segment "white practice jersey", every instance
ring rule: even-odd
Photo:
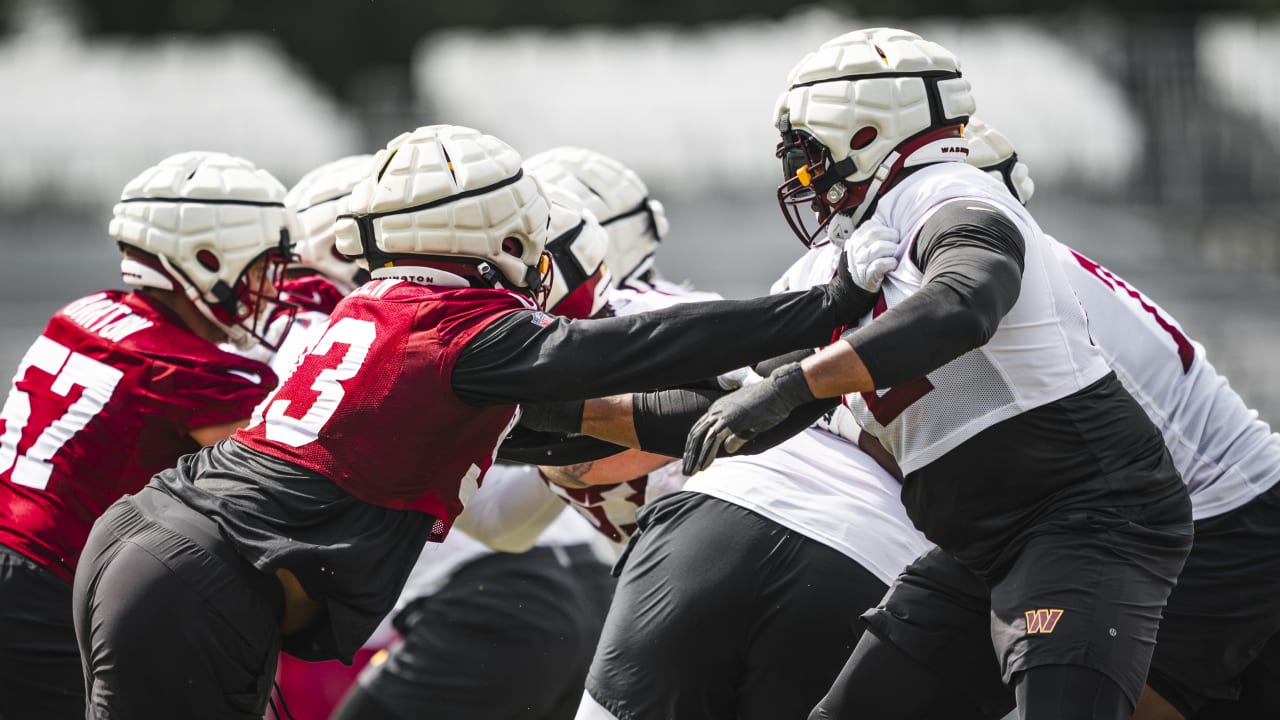
[[[911,523],[900,500],[901,484],[866,454],[842,438],[816,428],[809,428],[784,442],[757,455],[734,456],[717,459],[710,467],[689,479],[684,489],[704,493],[753,511],[849,557],[888,585],[911,560],[933,546]]]
[[[1087,316],[1091,338],[1127,390],[1136,398],[1156,426],[1160,428],[1175,464],[1189,490],[1195,520],[1212,517],[1240,507],[1280,482],[1280,438],[1231,388],[1227,379],[1217,373],[1205,356],[1204,348],[1188,337],[1175,319],[1139,290],[1103,266],[1050,237],[1051,249],[1062,265]],[[834,274],[840,251],[829,245],[815,248],[796,262],[777,284],[774,290],[792,290],[827,281]],[[825,427],[857,443],[857,430],[838,412]]]
[[[1280,481],[1280,438],[1239,396],[1206,359],[1204,347],[1188,338],[1175,320],[1141,292],[1104,267],[1060,243],[1051,240],[1052,248],[1067,273],[1088,316],[1090,335],[1127,390],[1135,397],[1158,428],[1190,493],[1196,521],[1239,508]]]
[[[832,429],[838,424],[849,434],[847,439],[814,427],[760,454],[721,458],[685,483],[684,490],[704,493],[752,511],[851,558],[887,584],[914,558],[932,545],[911,525],[899,498],[901,485],[855,445],[858,434],[848,412],[842,409],[823,425]],[[774,291],[803,290],[832,279],[838,253],[830,248],[805,254],[774,287]],[[667,294],[632,293],[623,307],[632,313],[678,302]],[[679,475],[679,462],[673,471]]]
[[[1050,244],[1032,218],[1001,184],[976,168],[960,163],[939,163],[914,173],[880,199],[874,217],[901,234],[900,265],[884,279],[881,302],[871,318],[920,291],[924,274],[910,259],[910,250],[921,227],[943,203],[969,198],[1001,209],[1022,234],[1026,245],[1020,296],[986,344],[964,354],[916,381],[880,391],[849,395],[845,399],[863,429],[878,438],[907,474],[927,465],[986,428],[1027,411],[1075,393],[1104,377],[1110,371],[1101,353],[1090,342],[1085,315]]]

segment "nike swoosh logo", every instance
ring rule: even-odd
[[[254,384],[261,384],[262,378],[260,374],[251,372],[234,369],[229,369],[228,373],[245,379]]]

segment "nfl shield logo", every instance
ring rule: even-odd
[[[534,324],[543,327],[547,327],[553,323],[553,317],[541,311],[538,311],[533,313],[531,320]]]

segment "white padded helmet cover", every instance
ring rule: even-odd
[[[554,245],[557,239],[581,225],[582,229],[563,252],[567,252],[588,278],[603,268],[604,275],[596,285],[590,310],[584,317],[589,317],[600,311],[606,303],[608,292],[612,284],[606,257],[610,244],[609,237],[592,212],[583,207],[576,197],[555,186],[544,186],[550,205],[551,220],[548,235],[548,246]],[[547,309],[554,309],[570,294],[579,288],[570,286],[569,280],[573,276],[562,267],[569,259],[556,252],[552,252],[552,261],[555,266],[551,288],[546,303]]]
[[[529,157],[524,166],[546,186],[554,186],[577,198],[580,203],[595,216],[608,234],[609,246],[605,262],[610,271],[621,282],[648,269],[659,244],[670,228],[662,203],[650,198],[647,186],[636,173],[613,158],[585,148],[564,146],[550,149]],[[646,211],[634,212],[644,206]]]
[[[976,116],[972,116],[965,130],[965,135],[970,151],[967,159],[968,163],[986,171],[1003,184],[1011,189],[1021,203],[1026,204],[1034,194],[1035,185],[1029,174],[1029,169],[1025,163],[1018,161],[1010,168],[999,167],[1015,155],[1015,148],[1007,137],[987,124]]]
[[[805,56],[792,70],[788,78],[789,90],[783,93],[775,108],[775,127],[786,111],[792,128],[807,132],[829,150],[833,164],[851,156],[857,169],[845,178],[856,183],[868,179],[885,159],[907,139],[934,126],[924,79],[908,73],[960,72],[959,62],[949,51],[910,32],[889,28],[876,28],[851,32],[824,43],[818,50]],[[940,105],[945,118],[960,122],[975,109],[968,80],[956,78],[938,82]],[[850,149],[850,142],[857,131],[868,126],[878,131],[874,140],[858,150]],[[857,78],[861,75],[886,77]]]
[[[371,173],[373,155],[352,155],[325,164],[307,173],[289,191],[285,198],[285,204],[297,213],[301,233],[295,238],[294,249],[300,265],[320,272],[340,286],[347,293],[357,285],[356,277],[360,269],[352,259],[341,259],[334,254],[335,244],[334,225],[339,215],[348,211],[348,203],[353,187]]]
[[[169,157],[138,175],[125,186],[119,203],[114,206],[108,233],[121,243],[164,258],[185,276],[178,281],[191,284],[187,291],[213,306],[220,299],[211,293],[219,281],[233,289],[242,272],[266,251],[280,247],[282,231],[297,236],[296,216],[284,204],[285,188],[274,176],[245,159],[217,152],[185,152]],[[207,262],[210,252],[215,262]],[[137,278],[126,276],[126,283]]]
[[[454,255],[491,261],[514,286],[525,287],[527,269],[538,265],[547,238],[548,204],[536,181],[528,175],[511,181],[521,170],[521,156],[502,140],[470,128],[448,125],[424,126],[395,138],[373,158],[374,172],[354,187],[348,204],[352,215],[371,217],[376,248],[387,254]],[[355,220],[345,216],[335,226],[336,246],[343,255],[358,256],[364,254]],[[519,257],[503,251],[504,239],[515,238],[521,247]],[[424,209],[412,209],[428,203],[439,203]]]

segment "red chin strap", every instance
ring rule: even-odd
[[[855,170],[851,158],[833,164],[825,147],[819,157],[810,159],[814,164],[805,166],[778,186],[777,195],[780,208],[792,231],[806,247],[813,247],[823,235],[832,217],[838,213],[853,213],[856,226],[873,210],[876,200],[893,187],[902,176],[902,171],[913,154],[925,146],[940,140],[962,137],[962,125],[953,125],[926,131],[904,142],[890,153],[871,177],[857,183],[842,179]],[[807,211],[816,214],[817,226],[810,232],[806,219]]]

